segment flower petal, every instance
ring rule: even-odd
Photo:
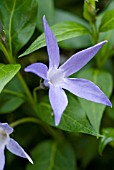
[[[28,66],[23,70],[26,72],[31,72],[44,79],[47,79],[47,71],[48,69],[46,65],[42,63],[36,63],[32,64]]]
[[[45,16],[43,18],[44,30],[46,41],[47,49],[49,57],[49,68],[56,67],[56,69],[59,65],[60,58],[59,49],[57,42],[54,35],[47,22]]]
[[[8,144],[6,146],[9,151],[16,155],[27,159],[33,164],[33,162],[29,155],[24,151],[24,150],[14,139],[10,138]]]
[[[79,97],[95,102],[110,106],[111,108],[112,106],[112,105],[110,101],[105,94],[101,91],[99,87],[97,86],[92,82],[88,80],[84,79],[73,78],[69,79],[71,78],[66,78],[64,83],[63,88],[78,96]]]
[[[0,150],[0,170],[3,170],[4,169],[5,161],[4,148],[5,147],[1,147]]]
[[[68,100],[66,95],[64,91],[65,90],[63,90],[60,88],[51,84],[50,86],[49,93],[49,97],[50,101],[53,111],[55,119],[55,124],[56,126],[60,123],[61,117],[65,109],[68,104]]]
[[[76,72],[86,65],[95,55],[100,49],[107,41],[102,41],[104,42],[101,42],[91,47],[81,51],[75,54],[68,59],[64,64],[59,67],[64,70],[65,76],[69,76],[74,73]]]
[[[0,123],[0,128],[1,128],[7,132],[9,134],[11,134],[13,132],[13,128],[8,125],[8,123]]]

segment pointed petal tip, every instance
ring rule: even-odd
[[[47,23],[46,16],[44,14],[43,19],[43,24]]]
[[[64,112],[63,110],[62,114],[58,115],[60,114],[54,114],[55,124],[56,127],[60,125],[61,119]],[[65,108],[64,111],[66,108],[65,106]]]
[[[27,158],[28,160],[32,165],[33,163],[33,162],[30,156],[24,151],[25,156],[26,160]]]
[[[106,42],[107,44],[108,40],[105,40],[98,43],[100,46],[101,44],[101,48]]]
[[[55,119],[55,126],[59,126],[60,122],[60,119],[59,121]]]
[[[104,104],[112,108],[112,104],[110,100],[109,100],[107,96],[105,96],[105,101],[104,99],[105,103]]]
[[[105,40],[103,41],[102,41],[98,43],[93,46],[94,48],[96,46],[100,49],[103,45],[109,41]],[[100,47],[100,48],[99,48],[99,47]]]
[[[43,16],[43,20],[47,19],[46,18],[44,14]]]
[[[107,43],[108,41],[109,40],[105,40],[101,42]]]
[[[33,164],[33,162],[31,158],[24,150],[14,139],[10,138],[9,137],[9,142],[7,143],[6,148],[12,153],[20,157],[25,158],[31,163]]]
[[[102,103],[102,104],[106,105],[112,108],[112,104],[108,98],[106,96],[105,101],[106,102]]]
[[[61,114],[54,113],[54,122],[56,127],[60,125],[61,119],[65,109],[66,109],[66,106]]]
[[[28,160],[32,165],[33,163],[33,162],[30,156],[25,152],[25,156],[27,157],[24,158],[28,159]]]
[[[43,17],[43,23],[46,19],[45,14]]]
[[[28,160],[32,165],[33,163],[33,162],[30,156],[22,149],[24,153],[25,157],[24,158],[28,159]]]
[[[59,126],[61,119],[62,115],[54,114],[54,120],[55,126]]]
[[[31,158],[29,158],[29,161],[32,165],[33,163],[33,162]]]
[[[108,106],[110,106],[112,109],[112,104],[109,99]]]
[[[56,128],[58,125],[59,127],[60,121],[58,123],[55,119],[55,124]]]

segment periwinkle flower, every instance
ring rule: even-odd
[[[31,72],[44,79],[44,85],[48,87],[49,87],[49,98],[53,111],[55,119],[55,125],[57,125],[60,123],[61,117],[65,109],[68,104],[68,100],[64,90],[62,89],[65,89],[69,91],[75,95],[82,98],[95,102],[110,106],[112,106],[111,102],[109,100],[106,96],[100,89],[98,86],[97,86],[92,82],[88,80],[80,78],[68,78],[69,76],[78,71],[87,64],[107,41],[103,41],[91,47],[81,51],[75,54],[68,59],[63,65],[59,66],[60,59],[59,48],[53,33],[50,28],[46,20],[45,15],[43,18],[44,30],[46,41],[47,48],[49,59],[49,70],[48,68],[45,64],[39,63],[35,63],[28,66],[25,69],[26,72]]]
[[[32,163],[33,163],[32,159],[29,156],[23,149],[14,139],[10,138],[9,134],[10,135],[13,131],[13,128],[11,127],[6,123],[0,123],[0,170],[3,170],[4,168],[5,162],[5,158],[4,151],[5,147],[11,152],[16,155],[27,159]]]

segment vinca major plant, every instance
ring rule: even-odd
[[[114,167],[113,159],[114,155],[114,111],[113,106],[114,102],[113,89],[114,67],[113,69],[114,45],[114,5],[113,1],[79,0],[75,1],[61,0],[61,2],[54,0],[26,0],[22,1],[18,0],[0,0],[0,170],[35,170],[57,170],[78,170],[101,169],[107,170]]]

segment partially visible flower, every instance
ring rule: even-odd
[[[49,97],[50,101],[53,111],[55,119],[55,125],[57,125],[60,123],[61,117],[65,109],[68,104],[68,100],[66,95],[63,89],[65,89],[69,91],[75,95],[82,98],[95,102],[110,106],[112,106],[111,102],[109,100],[106,96],[100,89],[98,86],[97,86],[92,82],[88,80],[80,78],[69,78],[67,77],[78,71],[88,63],[100,49],[107,41],[103,41],[91,47],[81,51],[75,54],[68,59],[64,64],[59,67],[60,58],[59,49],[58,45],[52,31],[51,30],[46,20],[45,15],[43,18],[44,30],[46,41],[47,49],[49,57],[49,68],[48,70],[47,66],[41,63],[35,63],[28,66],[25,69],[26,72],[31,72],[44,79],[44,85],[48,87],[49,87]]]
[[[31,158],[29,156],[23,149],[14,139],[10,138],[9,134],[10,135],[13,131],[13,128],[11,127],[6,123],[0,123],[0,170],[3,170],[4,168],[5,162],[5,158],[4,151],[5,147],[11,152],[16,155],[27,159],[33,164],[33,162]]]

